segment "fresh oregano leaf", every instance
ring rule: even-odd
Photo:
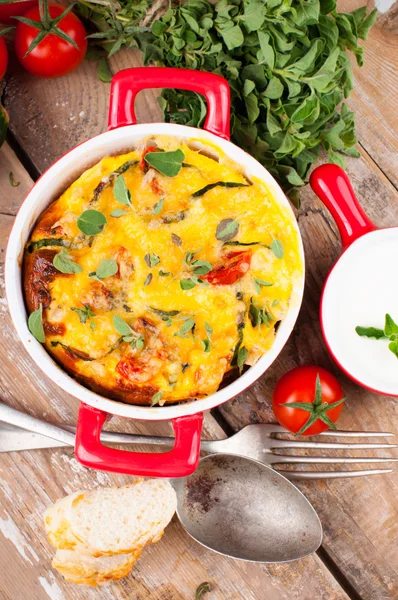
[[[103,259],[97,268],[96,275],[99,279],[103,279],[115,275],[118,271],[118,265],[115,259]]]
[[[151,268],[155,267],[160,261],[160,257],[154,253],[148,253],[144,256],[144,260],[148,267]]]
[[[166,176],[171,177],[177,176],[182,167],[182,163],[184,162],[185,156],[181,149],[177,149],[177,150],[165,152],[148,152],[145,156],[145,161],[160,173]]]
[[[39,309],[31,313],[28,319],[28,327],[33,336],[41,343],[45,343],[45,335],[42,320],[42,304],[40,304]]]
[[[203,582],[197,587],[195,596],[195,600],[202,600],[203,595],[212,590],[212,585],[208,582]]]
[[[119,175],[115,181],[113,188],[113,193],[115,200],[122,204],[126,206],[132,206],[131,194],[126,185],[123,175]]]
[[[209,261],[201,260],[195,260],[190,264],[193,268],[193,273],[196,275],[201,275],[209,273],[212,269],[212,265]]]
[[[55,255],[53,259],[53,264],[57,270],[63,273],[68,274],[76,274],[82,272],[82,266],[74,262],[74,257],[72,257],[64,247]]]
[[[203,338],[202,343],[204,350],[205,354],[206,353],[210,352],[211,348],[209,339],[204,339]]]
[[[240,371],[241,372],[248,356],[248,351],[246,347],[245,346],[241,346],[238,352],[237,361],[237,365]]]
[[[120,218],[120,217],[125,215],[128,214],[125,210],[117,208],[118,209],[114,209],[110,214],[110,216],[116,218]]]
[[[90,209],[83,212],[80,216],[77,221],[77,225],[80,231],[86,235],[92,236],[102,232],[104,227],[107,222],[105,215],[99,211],[92,209]]]
[[[153,277],[152,273],[149,273],[146,278],[144,282],[144,286],[148,286],[151,282]]]
[[[202,196],[209,191],[217,187],[232,188],[249,187],[249,184],[246,184],[238,182],[231,182],[219,181],[214,183],[206,185],[206,186],[198,190],[191,195],[192,198],[197,198]]]
[[[163,394],[163,392],[159,391],[152,396],[151,406],[154,406],[159,403],[162,398]]]
[[[237,235],[239,228],[239,224],[237,220],[232,218],[228,218],[222,220],[219,224],[216,229],[216,237],[217,239],[225,242],[230,240]]]
[[[284,248],[282,242],[274,238],[271,244],[271,249],[274,254],[277,258],[282,259],[284,255]]]
[[[274,285],[271,283],[258,278],[254,278],[253,281],[257,294],[260,294],[261,292],[261,288],[260,286],[268,287]]]
[[[153,211],[155,215],[159,214],[162,210],[164,205],[164,199],[160,199],[155,205],[154,204]]]
[[[378,339],[382,339],[386,338],[386,336],[384,332],[384,330],[372,327],[365,327],[357,326],[355,329],[356,333],[360,336]]]
[[[192,289],[196,285],[195,281],[191,278],[180,279],[180,286],[183,291]]]
[[[113,317],[113,323],[116,330],[122,337],[130,336],[134,334],[133,330],[119,315],[115,314]]]
[[[171,235],[172,242],[179,247],[181,247],[182,243],[182,240],[177,234],[173,233]]]
[[[74,307],[71,307],[71,311],[76,312],[79,318],[80,322],[80,323],[85,324],[89,318],[92,318],[96,316],[96,315],[87,304],[83,309]],[[91,322],[90,325],[91,327]]]
[[[389,314],[385,314],[385,321],[384,332],[387,337],[388,337],[394,334],[398,334],[398,325],[397,325]]]

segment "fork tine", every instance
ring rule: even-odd
[[[391,473],[393,469],[372,469],[368,470],[344,471],[332,472],[334,471],[288,471],[278,470],[278,472],[290,480],[301,480],[345,478],[365,476],[386,473]]]
[[[326,431],[321,433],[316,436],[347,437],[393,437],[396,435],[391,432],[359,431],[354,431],[340,430],[334,431],[330,429]],[[267,428],[272,428],[271,434],[292,434],[279,424],[267,424]]]
[[[393,437],[396,435],[391,432],[385,432],[363,431],[349,431],[339,430],[335,431],[331,430],[328,430],[318,435],[337,437]]]
[[[325,448],[334,449],[368,449],[397,448],[398,444],[360,443],[346,443],[324,442],[308,442],[292,440],[281,440],[272,438],[272,444],[270,448],[271,451],[277,448]]]
[[[272,465],[276,464],[311,463],[320,463],[333,464],[348,463],[352,464],[365,463],[375,463],[398,462],[398,458],[372,457],[373,458],[365,457],[328,457],[306,456],[300,456],[282,455],[272,454],[272,459],[267,463]]]

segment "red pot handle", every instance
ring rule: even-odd
[[[172,420],[175,436],[175,444],[172,450],[164,453],[153,453],[133,452],[115,449],[103,445],[100,440],[100,433],[108,414],[81,402],[79,411],[75,445],[75,457],[84,465],[98,470],[102,470],[138,476],[163,477],[172,478],[188,476],[195,471],[200,457],[200,440],[203,417],[202,413],[177,418]]]
[[[112,80],[108,121],[108,129],[112,130],[119,127],[137,123],[134,108],[135,97],[140,91],[149,88],[178,88],[203,94],[207,100],[208,110],[204,125],[204,129],[227,140],[230,138],[230,89],[227,81],[219,75],[200,71],[184,69],[159,67],[137,67],[119,71]]]
[[[313,171],[310,177],[310,185],[315,193],[329,210],[337,224],[341,236],[343,248],[346,248],[355,240],[366,233],[377,229],[375,225],[369,219],[360,205],[347,175],[343,169],[337,165],[333,164],[326,164],[318,167]]]

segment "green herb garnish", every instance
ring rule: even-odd
[[[77,274],[82,272],[82,266],[74,262],[74,257],[72,257],[64,247],[55,255],[53,259],[53,264],[57,270],[63,273],[68,274]]]
[[[98,267],[96,271],[89,274],[89,277],[95,278],[100,280],[114,275],[118,272],[118,265],[115,259],[103,259]]]
[[[34,251],[44,247],[58,246],[61,247],[69,247],[70,243],[66,240],[61,238],[45,238],[40,240],[29,243],[27,247],[28,252],[32,253]]]
[[[113,323],[116,330],[122,337],[122,340],[130,344],[132,348],[142,349],[144,346],[144,338],[142,334],[139,334],[132,329],[119,315],[115,314],[113,317]]]
[[[151,282],[153,277],[152,273],[149,273],[146,278],[144,282],[144,286],[148,286]]]
[[[90,308],[88,305],[84,305],[84,309],[73,307],[72,306],[70,310],[77,313],[78,316],[81,324],[86,324],[87,320],[91,318],[93,318],[97,316]],[[92,324],[93,324],[95,329],[95,324],[94,322],[90,322],[90,326],[93,330]]]
[[[239,224],[237,220],[232,218],[228,218],[222,220],[219,224],[216,229],[216,239],[224,241],[228,241],[237,235],[239,228]]]
[[[259,286],[268,287],[274,285],[271,283],[258,278],[254,278],[253,281],[255,289],[257,294],[260,294],[261,292],[261,287]]]
[[[172,242],[179,247],[181,247],[182,243],[182,240],[177,234],[173,233],[171,235]]]
[[[158,273],[159,276],[162,277],[166,277],[171,275],[173,273],[169,272],[166,272],[161,269],[160,269]]]
[[[113,187],[113,193],[115,200],[124,205],[131,207],[132,205],[131,194],[126,185],[123,175],[119,175],[116,180]]]
[[[193,333],[195,326],[195,320],[191,318],[188,318],[181,326],[179,331],[175,333],[174,332],[174,336],[180,337],[187,338],[189,337],[188,332],[192,331],[192,333]]]
[[[193,198],[197,198],[202,196],[208,192],[216,187],[234,188],[245,187],[249,187],[249,185],[247,184],[236,182],[229,182],[219,181],[214,183],[206,185],[206,186],[195,192],[190,196]]]
[[[43,343],[45,342],[45,335],[42,320],[42,304],[40,304],[39,309],[31,313],[28,319],[28,327],[33,336],[40,342]]]
[[[120,218],[120,217],[125,215],[128,214],[125,210],[117,208],[112,211],[111,210],[110,216],[116,218]]]
[[[160,199],[155,205],[154,204],[153,211],[155,215],[159,214],[162,210],[164,205],[164,199]]]
[[[102,232],[104,227],[107,222],[105,215],[99,211],[92,209],[90,209],[83,212],[80,216],[77,221],[77,225],[80,231],[86,235],[92,236]]]
[[[241,374],[243,367],[244,365],[248,355],[248,351],[246,347],[242,345],[239,349],[237,357],[237,365]]]
[[[177,150],[165,152],[148,152],[145,156],[146,163],[165,176],[172,177],[176,176],[180,172],[185,156],[181,149],[177,149]]]
[[[204,352],[206,353],[210,352],[211,348],[209,339],[203,339],[202,341],[203,349],[204,347]]]
[[[384,329],[380,329],[373,327],[365,327],[357,326],[355,330],[359,336],[361,336],[378,339],[388,339],[390,342],[388,346],[389,350],[398,358],[398,326],[389,314],[385,314],[385,324]]]
[[[284,254],[284,248],[282,242],[276,239],[274,239],[271,244],[271,249],[275,256],[280,259],[283,258]]]
[[[11,186],[15,188],[19,186],[20,184],[20,182],[16,182],[14,179],[14,176],[12,171],[10,171],[9,174],[9,179]]]
[[[159,391],[152,396],[151,406],[154,406],[159,403],[162,398],[163,394],[163,392]]]
[[[189,290],[196,286],[195,285],[199,284],[204,286],[208,286],[209,284],[201,279],[194,275],[190,276],[192,277],[181,279],[180,282],[180,286],[182,290]]]
[[[148,253],[144,256],[144,260],[148,267],[151,268],[152,268],[158,264],[159,264],[160,260],[160,257],[154,253]]]
[[[274,322],[275,320],[272,315],[267,309],[266,307],[260,308],[256,301],[252,297],[249,309],[249,318],[253,327],[260,326],[264,324],[268,327],[270,327],[270,322]]]

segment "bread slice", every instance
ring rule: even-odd
[[[175,491],[167,480],[156,479],[148,480],[138,479],[133,483],[122,488],[113,487],[84,492],[77,492],[57,502],[45,512],[44,517],[48,538],[51,544],[58,549],[77,550],[82,554],[99,556],[133,552],[143,547],[146,543],[158,541],[163,534],[163,530],[170,521],[176,509],[176,498]]]
[[[52,566],[58,570],[68,582],[96,587],[107,582],[120,579],[128,575],[136,561],[140,555],[140,551],[133,553],[112,555],[114,556],[95,557],[88,555],[83,555],[75,551],[67,550],[57,550],[56,554],[52,562]]]

